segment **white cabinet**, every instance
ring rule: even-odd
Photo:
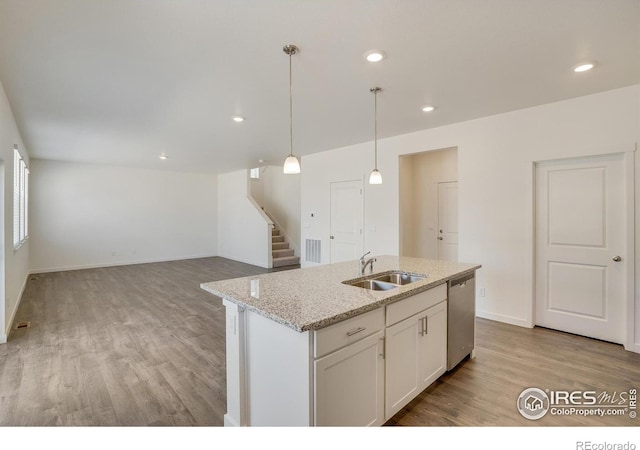
[[[446,300],[440,303],[407,318],[391,326],[386,329],[385,416],[385,421],[390,418],[446,371],[447,328],[447,315]]]
[[[374,310],[327,327],[314,332],[314,368],[315,390],[314,402],[315,408],[315,426],[359,426],[382,425],[384,421],[384,307]]]
[[[422,391],[446,372],[447,356],[447,302],[443,302],[438,305],[430,308],[426,311],[426,315],[423,321],[425,328],[424,334],[421,337],[421,347],[419,353],[421,356],[421,364],[419,370],[419,379],[422,385],[421,389]]]
[[[445,372],[447,351],[447,290],[444,284],[318,330],[299,332],[235,303],[224,300],[227,316],[227,413],[224,420],[226,426],[356,426],[381,425]]]
[[[349,345],[314,362],[315,382],[315,424],[319,426],[364,426],[383,425],[384,418],[384,330],[380,331],[358,342]]]

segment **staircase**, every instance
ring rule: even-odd
[[[289,243],[285,241],[285,237],[281,235],[280,230],[274,225],[272,232],[272,258],[273,268],[294,265],[298,265],[300,262],[300,257],[294,255],[294,250],[289,248]]]

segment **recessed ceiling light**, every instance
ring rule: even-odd
[[[168,156],[164,154],[160,154],[162,155],[159,155],[159,159],[163,160],[167,160],[168,158]]]
[[[385,54],[383,51],[377,50],[371,50],[367,52],[366,52],[364,56],[365,56],[366,60],[370,62],[378,62],[385,58]]]
[[[245,119],[243,117],[239,116],[234,116],[233,119],[233,121],[238,122],[243,122]]]
[[[431,112],[436,109],[435,106],[430,105],[426,105],[421,108],[421,110],[424,112]]]
[[[266,162],[267,161],[263,159],[259,159],[258,162],[261,163],[261,164]]]
[[[596,63],[590,62],[586,63],[583,63],[573,68],[574,72],[583,72],[588,71],[594,68]]]

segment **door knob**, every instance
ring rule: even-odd
[[[439,240],[443,240],[443,237],[442,236],[438,236],[437,239]]]
[[[623,259],[619,256],[615,256],[614,258],[613,256],[613,261],[615,262],[619,262]]]
[[[330,239],[334,239],[334,236],[332,235],[331,234]]]

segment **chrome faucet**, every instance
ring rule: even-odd
[[[365,261],[365,256],[366,256],[372,252],[369,251],[360,257],[360,275],[364,275],[367,266],[370,266],[370,273],[374,272],[373,271],[373,263],[377,261],[376,258],[370,258],[366,260]]]

